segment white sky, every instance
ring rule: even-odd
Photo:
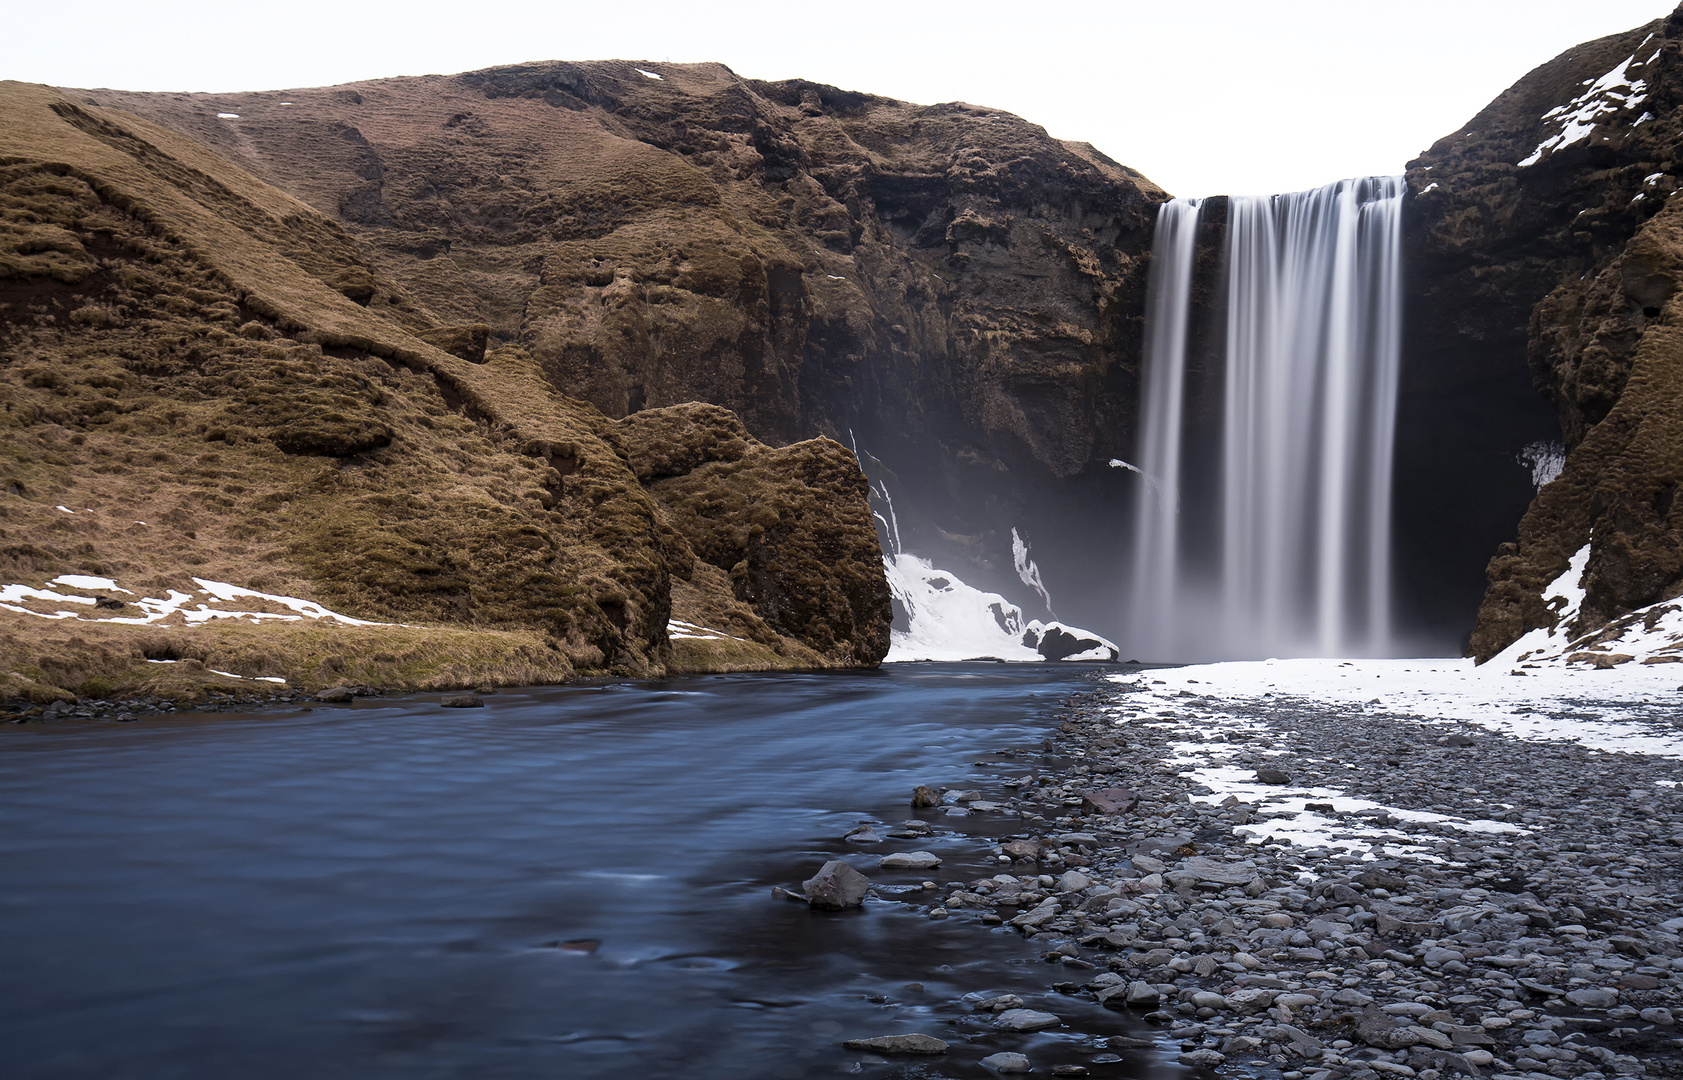
[[[963,100],[1016,112],[1062,137],[1088,141],[1179,195],[1286,192],[1349,176],[1397,172],[1409,158],[1457,128],[1525,72],[1581,41],[1624,30],[1668,14],[1667,0],[1414,0],[1406,4],[1328,0],[1135,0],[944,4],[873,0],[737,0],[732,3],[490,0],[449,4],[376,0],[207,1],[85,0],[64,8],[37,0],[0,0],[0,77],[77,87],[217,91],[299,88],[403,74],[447,73],[536,59],[715,60],[755,79],[800,77],[923,103]]]

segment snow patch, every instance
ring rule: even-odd
[[[883,558],[892,595],[906,614],[908,628],[891,630],[891,646],[885,662],[978,660],[982,658],[1027,663],[1044,660],[1053,655],[1062,660],[1114,660],[1120,655],[1115,645],[1098,635],[1059,623],[1025,619],[1020,608],[999,594],[973,588],[948,571],[935,568],[931,561],[905,552]]]
[[[313,601],[267,593],[206,579],[192,578],[198,588],[195,593],[170,589],[161,597],[142,596],[118,585],[114,579],[90,575],[60,575],[49,584],[67,589],[125,593],[136,598],[128,603],[141,614],[119,614],[98,617],[65,610],[44,611],[21,605],[37,603],[78,605],[96,610],[100,597],[39,589],[21,584],[0,585],[0,609],[56,620],[68,618],[80,621],[144,625],[157,624],[177,615],[186,626],[222,619],[246,620],[250,622],[324,620],[350,626],[384,626],[393,624],[361,620],[335,612]],[[252,611],[223,606],[237,600],[256,599],[278,606],[292,612]]]
[[[1587,139],[1603,117],[1632,109],[1643,102],[1647,95],[1647,81],[1640,79],[1631,79],[1628,73],[1630,66],[1637,61],[1634,54],[1599,79],[1585,81],[1588,89],[1568,103],[1551,110],[1542,117],[1542,125],[1559,124],[1557,132],[1542,141],[1528,157],[1517,163],[1521,168],[1536,164],[1545,155]],[[1637,122],[1649,117],[1646,113]]]
[[[633,68],[638,73],[649,78],[663,81],[663,76],[657,73],[640,68]]]
[[[1434,181],[1418,192],[1418,196],[1421,196],[1439,188],[1440,185]]]
[[[217,117],[221,119],[241,119],[240,114],[232,113],[222,112],[217,114]]]
[[[669,619],[667,630],[669,638],[676,639],[746,641],[746,639],[727,634],[707,627],[681,620]]]

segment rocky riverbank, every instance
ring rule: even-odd
[[[1045,959],[1060,966],[1057,992],[1137,1013],[1160,1026],[1182,1064],[1224,1073],[1321,1080],[1391,1076],[1599,1077],[1683,1075],[1683,1036],[1676,1025],[1683,957],[1677,900],[1683,829],[1676,757],[1600,751],[1566,740],[1531,740],[1386,710],[1264,695],[1248,700],[1202,695],[1182,668],[1170,686],[1150,671],[1064,703],[1067,715],[1036,771],[1004,781],[1005,790],[946,791],[950,806],[1021,813],[1029,829],[1000,843],[998,875],[945,885],[929,914],[1011,926],[1046,946]],[[969,1003],[1006,1025],[1024,1022],[1021,1000],[1000,998]],[[1596,703],[1577,700],[1567,712],[1593,723]],[[1096,1055],[1088,1071],[1100,1076],[1116,1055]],[[1034,1022],[1054,1030],[1063,1019],[1037,1011]],[[1007,1071],[1033,1065],[1028,1058],[991,1064]]]

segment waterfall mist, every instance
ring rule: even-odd
[[[1163,206],[1157,223],[1148,304],[1142,428],[1125,649],[1143,659],[1188,660],[1296,655],[1374,655],[1391,649],[1390,504],[1401,320],[1400,239],[1402,177],[1351,179],[1297,194],[1225,198],[1226,221],[1216,306],[1224,311],[1220,328],[1195,326],[1195,290],[1201,218],[1216,200],[1175,200]],[[1208,361],[1196,363],[1191,341],[1203,337]]]

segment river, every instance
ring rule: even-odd
[[[0,1071],[12,1078],[448,1078],[986,1076],[980,1058],[1005,1049],[1028,1053],[1042,1076],[1055,1063],[1085,1063],[1096,1077],[1165,1073],[1155,1054],[1098,1063],[1105,1034],[1146,1034],[1126,1016],[1048,990],[1067,975],[1013,931],[922,914],[936,894],[896,892],[932,878],[943,885],[984,875],[989,840],[1018,824],[999,815],[917,811],[940,835],[858,848],[839,839],[862,820],[892,825],[913,816],[908,797],[916,784],[989,788],[1036,768],[1059,700],[1092,689],[1087,665],[898,664],[867,672],[730,675],[502,691],[477,710],[439,709],[436,697],[361,700],[352,705],[16,727],[0,733],[1,864],[0,928]],[[825,914],[769,895],[774,884],[794,888],[830,857],[846,857],[880,886],[863,910]],[[960,999],[979,992],[1012,993],[1075,1022],[1061,1033],[998,1035]],[[923,1030],[953,1044],[942,1058],[884,1061],[840,1047],[841,1040]],[[879,871],[879,854],[923,848],[944,857],[935,872]]]

